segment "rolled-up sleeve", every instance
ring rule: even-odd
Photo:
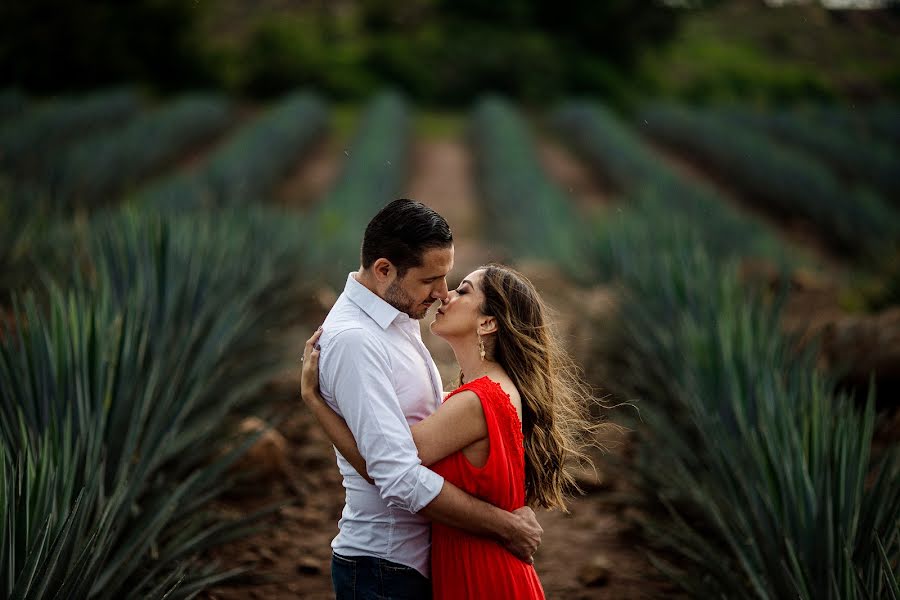
[[[322,387],[331,391],[334,403],[352,431],[361,455],[365,458],[368,474],[373,479],[381,497],[390,507],[397,507],[416,513],[430,503],[440,492],[444,482],[443,478],[421,464],[410,429],[391,381],[391,356],[385,347],[375,338],[363,330],[354,328],[339,332],[322,352]]]

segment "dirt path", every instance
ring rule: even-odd
[[[411,169],[412,176],[407,187],[407,197],[420,201],[437,211],[448,221],[453,232],[455,252],[453,271],[448,279],[448,284],[452,289],[469,273],[481,265],[499,259],[501,250],[485,241],[483,233],[490,230],[490,224],[483,221],[485,215],[478,208],[471,156],[462,142],[455,139],[437,139],[417,142],[414,148]],[[431,333],[428,325],[433,319],[433,310],[422,322],[422,337],[433,356],[446,386],[458,379],[458,369],[450,347]]]
[[[628,600],[661,597],[668,588],[651,579],[652,568],[635,548],[635,541],[628,538],[628,527],[613,506],[603,501],[602,493],[616,489],[618,485],[603,469],[603,455],[597,455],[598,474],[586,471],[580,479],[588,494],[572,501],[569,513],[540,511],[538,517],[545,531],[542,545],[535,557],[535,564],[548,598]],[[501,251],[489,242],[490,224],[481,220],[470,155],[463,144],[454,139],[421,142],[415,151],[414,176],[409,186],[410,196],[424,202],[446,217],[454,231],[456,259],[451,285],[478,266],[497,257]],[[536,285],[554,312],[557,331],[566,339],[573,356],[585,356],[591,334],[581,327],[586,303],[593,310],[602,310],[611,302],[606,290],[580,290],[552,267],[537,262],[518,266]],[[542,158],[563,184],[578,190],[582,207],[590,211],[609,204],[610,198],[583,167],[574,161],[569,153],[555,143],[541,143]],[[458,369],[447,344],[431,334],[426,325],[433,319],[423,319],[423,339],[435,358],[446,386],[451,386],[458,376]],[[611,433],[610,443],[621,442],[620,436]]]

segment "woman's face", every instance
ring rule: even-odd
[[[430,326],[433,333],[443,338],[456,338],[476,335],[479,321],[483,316],[480,310],[484,302],[484,296],[480,288],[484,270],[476,270],[464,278],[455,290],[450,290],[447,299],[443,302]]]

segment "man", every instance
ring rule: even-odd
[[[433,303],[448,296],[446,277],[454,265],[452,235],[445,219],[421,203],[403,199],[388,204],[369,222],[362,245],[360,270],[348,276],[346,287],[325,320],[320,345],[320,389],[328,404],[345,419],[365,460],[371,484],[337,453],[347,499],[333,543],[332,577],[337,598],[431,598],[429,575],[430,519],[498,540],[523,560],[530,561],[543,533],[530,507],[510,513],[469,496],[420,463],[409,426],[435,412],[443,397],[438,370],[422,341],[418,322]]]

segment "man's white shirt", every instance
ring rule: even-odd
[[[323,397],[347,422],[366,461],[368,474],[376,483],[372,486],[336,451],[346,496],[338,533],[332,542],[333,551],[346,556],[374,556],[412,567],[429,577],[430,522],[416,514],[440,493],[444,479],[421,464],[411,435],[410,426],[432,414],[440,404],[443,395],[439,372],[422,340],[418,322],[389,304],[357,281],[351,272],[344,289],[325,321],[320,342],[320,386]]]

